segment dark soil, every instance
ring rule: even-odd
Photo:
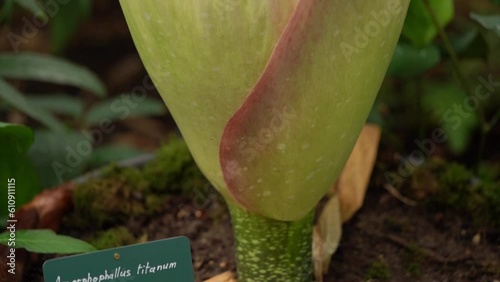
[[[461,282],[500,281],[500,230],[473,227],[459,217],[439,212],[430,214],[425,207],[408,207],[381,189],[373,188],[368,191],[366,203],[359,213],[349,222],[344,225],[343,235],[339,248],[333,257],[329,271],[323,280],[327,282],[338,281],[446,281]],[[212,195],[203,202],[193,200],[193,196],[173,196],[168,199],[159,215],[152,218],[141,217],[130,219],[126,226],[137,237],[147,234],[147,240],[155,240],[179,236],[187,236],[191,242],[196,281],[202,281],[228,270],[235,270],[233,238],[229,216],[223,203],[219,198]],[[31,267],[33,276],[24,280],[32,282],[43,281],[40,277],[41,262]],[[67,234],[76,235],[74,230],[62,230]]]

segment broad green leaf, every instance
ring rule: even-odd
[[[31,252],[47,254],[71,254],[92,252],[97,250],[95,247],[81,240],[67,236],[57,234],[50,230],[16,230],[16,239],[14,248],[23,248]],[[0,244],[8,245],[10,232],[5,232],[0,235]]]
[[[427,83],[424,87],[424,93],[426,94],[423,98],[423,106],[425,110],[432,113],[432,117],[441,127],[448,138],[447,143],[451,151],[456,154],[461,154],[466,150],[473,132],[478,124],[478,120],[473,108],[468,107],[473,103],[467,103],[466,95],[462,88],[455,84],[451,83]]]
[[[52,40],[52,47],[53,51],[57,53],[62,51],[66,46],[68,42],[75,33],[75,32],[85,18],[89,15],[92,5],[92,0],[72,0],[64,5],[60,5],[60,11],[53,17],[51,22]]]
[[[471,18],[480,24],[485,28],[492,31],[496,32],[496,34],[500,35],[500,15],[483,15],[472,12],[470,16]]]
[[[419,48],[404,42],[399,42],[396,48],[390,65],[388,71],[388,75],[405,78],[417,76],[434,67],[441,61],[441,55],[439,50],[440,49],[433,45],[427,47]]]
[[[146,153],[146,152],[130,146],[126,145],[114,144],[116,145],[112,145],[102,146],[95,149],[94,150],[88,162],[88,165],[93,168],[95,168],[123,160],[132,158],[137,157]]]
[[[60,114],[76,118],[80,117],[83,114],[84,104],[83,100],[80,98],[73,97],[68,94],[64,94],[47,94],[41,95],[37,94],[33,94],[26,97],[28,101],[33,107],[37,108],[41,108],[46,111],[51,112],[55,114]]]
[[[226,1],[175,0],[170,1],[156,0],[122,0],[120,2],[136,45],[148,71],[177,123],[193,155],[201,169],[205,174],[226,198],[231,198],[227,191],[220,167],[218,151],[223,129],[231,116],[239,107],[259,77],[269,58],[298,0],[282,0],[279,6],[276,1],[235,1],[230,4]]]
[[[38,182],[38,178],[34,171],[31,163],[26,154],[28,150],[33,142],[33,133],[30,128],[22,125],[4,123],[0,121],[0,181],[5,184],[0,187],[0,201],[6,203],[4,208],[0,211],[0,215],[7,215],[8,183],[11,183],[11,188],[15,188],[15,208],[19,207],[30,200],[35,195],[41,190]]]
[[[17,4],[25,9],[29,11],[38,17],[39,17],[43,20],[47,20],[48,22],[48,16],[43,9],[42,5],[41,4],[38,0],[15,0],[16,4]]]
[[[405,38],[409,39],[412,43],[418,47],[422,47],[428,45],[437,36],[438,32],[433,21],[424,4],[423,0],[412,0],[408,12],[402,34]],[[441,27],[445,27],[454,17],[454,4],[453,0],[430,0],[431,6],[437,17]]]
[[[0,137],[1,135],[3,140],[8,139],[13,142],[16,146],[8,148],[10,152],[12,150],[18,153],[26,153],[32,144],[34,140],[34,136],[32,131],[29,127],[22,125],[0,122]],[[3,145],[1,148],[3,149]]]
[[[55,131],[62,131],[64,127],[52,114],[41,108],[34,107],[23,95],[5,81],[0,78],[0,98],[2,99],[11,106],[23,112],[34,119],[41,123],[45,125],[49,128]]]
[[[96,75],[84,67],[72,63],[57,57],[26,52],[21,53],[5,53],[0,55],[0,77],[29,80],[33,80],[71,86],[77,87],[91,91],[102,97],[106,95],[106,91],[103,84]]]
[[[34,144],[29,152],[29,156],[33,163],[37,172],[40,175],[41,187],[46,188],[58,185],[65,181],[76,177],[82,174],[93,151],[93,143],[97,144],[103,141],[104,133],[97,129],[90,131],[83,131],[83,133],[73,131],[67,132],[54,132],[42,130],[36,131]]]
[[[163,102],[157,99],[147,98],[139,100],[134,97],[136,96],[129,94],[123,94],[113,99],[101,102],[91,108],[85,117],[86,124],[90,126],[99,124],[102,120],[107,119],[112,121],[123,120],[127,118],[149,116],[155,116],[164,114],[166,112],[166,108]]]

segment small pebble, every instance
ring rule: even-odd
[[[202,211],[198,210],[196,210],[195,213],[195,217],[197,218],[201,218],[203,214]]]
[[[472,239],[473,246],[474,245],[479,245],[481,240],[481,237],[479,233],[478,233],[474,235]]]
[[[219,263],[219,267],[222,268],[226,268],[227,266],[227,261],[223,261]]]

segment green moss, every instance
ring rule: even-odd
[[[157,158],[144,167],[144,174],[151,182],[151,188],[158,193],[187,193],[195,189],[200,189],[208,182],[196,165],[185,142],[181,139],[177,138],[172,138],[170,142],[161,147],[157,154]]]
[[[123,246],[133,244],[137,241],[132,234],[128,230],[126,227],[121,226],[119,227],[113,228],[106,231],[96,233],[93,237],[86,239],[89,243],[98,249],[101,250]]]
[[[405,264],[405,268],[407,272],[412,276],[410,277],[417,279],[421,277],[422,271],[422,265],[424,258],[423,254],[422,253],[421,248],[414,244],[410,244],[408,250],[408,252],[404,260]]]
[[[478,174],[474,173],[461,164],[454,163],[446,164],[436,171],[438,184],[438,191],[430,197],[429,202],[432,206],[454,211],[471,218],[474,223],[480,225],[487,225],[500,226],[500,169],[496,166],[483,165]]]
[[[142,215],[148,215],[159,212],[169,194],[176,193],[186,193],[196,189],[203,189],[208,182],[196,165],[184,141],[175,137],[159,149],[157,157],[141,170],[134,168],[125,168],[112,165],[102,170],[102,175],[79,186],[73,193],[74,212],[66,220],[68,226],[84,229],[100,229],[123,224],[129,219]]]
[[[150,194],[149,183],[139,170],[132,168],[119,168],[115,166],[111,166],[104,170],[102,177],[91,180],[79,186],[73,193],[74,212],[67,222],[72,226],[76,226],[82,228],[101,228],[124,223],[131,217],[135,217],[144,214],[151,213],[160,203],[160,201],[152,201],[148,195]]]
[[[381,260],[377,260],[372,263],[366,274],[366,279],[375,279],[384,281],[389,280],[391,276],[390,271],[388,266],[385,262]]]

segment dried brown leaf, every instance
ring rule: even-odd
[[[237,282],[237,280],[235,278],[234,273],[227,271],[212,278],[204,281],[205,282]]]
[[[375,163],[381,134],[381,130],[379,126],[370,124],[366,124],[363,129],[352,152],[350,157],[345,166],[334,189],[331,189],[330,194],[338,193],[342,218],[343,223],[348,220],[361,208]]]
[[[314,273],[317,281],[319,282],[323,281],[322,277],[328,270],[332,255],[338,247],[341,238],[342,228],[339,197],[335,195],[328,200],[319,217],[313,232],[313,251]]]

